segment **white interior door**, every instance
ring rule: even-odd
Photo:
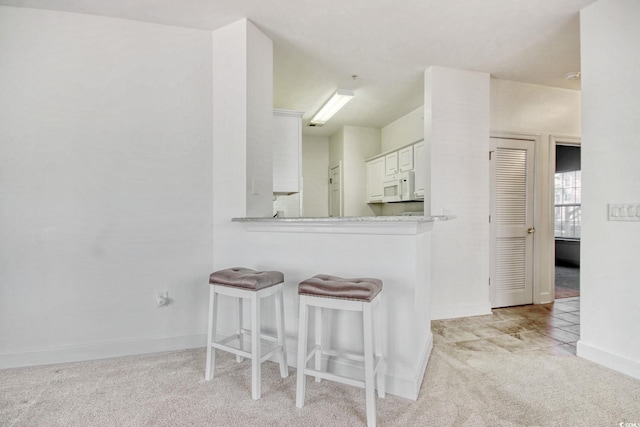
[[[491,274],[490,286],[492,308],[528,304],[533,303],[534,209],[533,203],[534,189],[534,141],[502,138],[491,138],[492,151],[491,156]]]
[[[330,206],[329,212],[331,217],[338,217],[343,216],[342,201],[341,178],[341,167],[339,163],[338,165],[331,167],[329,173],[329,190],[330,196],[329,200]]]

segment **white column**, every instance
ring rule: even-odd
[[[456,220],[435,229],[433,233],[432,284],[432,299],[433,318],[457,317],[490,313],[488,280],[489,276],[489,163],[488,159],[489,145],[490,80],[488,74],[440,67],[431,67],[425,71],[425,142],[430,153],[430,188],[430,212],[437,215],[442,214],[456,215]],[[425,196],[425,213],[428,208],[429,195]]]
[[[272,216],[272,180],[271,133],[273,114],[273,75],[272,42],[250,21],[243,19],[212,32],[213,48],[213,222],[214,268],[227,268],[236,265],[242,257],[244,242],[236,224],[231,224],[231,217],[260,216]]]
[[[213,257],[211,271],[238,266],[256,268],[255,261],[247,258],[247,248],[250,244],[240,226],[231,222],[232,217],[259,216],[272,216],[272,167],[270,131],[273,118],[272,83],[272,42],[249,21],[243,19],[212,32],[213,65],[212,70],[213,92]],[[235,304],[219,304],[219,331],[231,332],[235,326],[236,313]],[[202,286],[207,286],[205,276]]]

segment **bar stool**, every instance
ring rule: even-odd
[[[377,381],[378,397],[385,397],[384,365],[381,315],[375,316],[377,335],[375,342],[376,353],[374,356],[374,334],[372,306],[380,303],[382,286],[382,280],[369,278],[356,278],[348,279],[322,274],[301,282],[298,287],[300,306],[297,381],[296,406],[301,409],[304,405],[305,391],[305,375],[315,376],[316,382],[325,379],[360,387],[365,389],[367,422],[369,426],[375,426],[376,422],[375,390]],[[364,356],[335,351],[324,347],[322,341],[322,308],[363,312]],[[364,363],[364,381],[337,375],[322,370],[322,355]],[[309,307],[314,307],[315,315],[315,347],[307,354],[308,321]],[[307,368],[307,363],[314,357],[315,368]]]
[[[282,378],[286,378],[288,374],[284,322],[283,293],[283,273],[276,271],[257,271],[246,268],[237,267],[214,272],[210,276],[210,293],[208,327],[207,353],[205,378],[210,381],[213,377],[215,366],[215,349],[223,350],[235,354],[237,362],[241,362],[245,357],[252,360],[252,397],[255,401],[261,397],[261,363],[278,352],[280,359],[280,373]],[[238,324],[237,333],[220,340],[216,340],[218,295],[224,295],[238,298],[237,312],[238,316]],[[271,296],[275,296],[275,306],[277,337],[269,336],[261,333],[261,322],[260,303],[262,299]],[[251,308],[251,329],[243,329],[243,299],[249,299]],[[265,354],[261,353],[261,340],[271,341],[271,348]],[[244,350],[244,335],[251,335],[251,351]],[[228,344],[233,340],[238,340],[238,348]]]

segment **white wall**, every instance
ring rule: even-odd
[[[581,120],[580,91],[570,90],[491,78],[491,131],[514,131],[524,133],[560,134],[579,135]]]
[[[328,185],[329,151],[329,138],[325,137],[302,135],[302,163],[303,185],[303,215],[309,217],[326,217],[329,215],[328,208],[328,196],[329,198]]]
[[[344,216],[372,216],[376,214],[367,203],[367,177],[365,160],[370,157],[380,153],[380,130],[376,128],[361,127],[355,126],[344,126],[344,169],[343,174],[344,180]]]
[[[333,167],[339,164],[339,162],[344,162],[344,128],[340,128],[340,129],[332,134],[329,138],[329,167]]]
[[[556,88],[496,79],[491,79],[491,131],[509,134],[526,134],[536,138],[535,157],[535,203],[534,225],[536,230],[535,237],[535,268],[534,279],[539,294],[533,297],[536,303],[552,302],[554,295],[552,287],[554,271],[554,238],[552,182],[549,175],[553,173],[554,154],[550,149],[550,138],[564,136],[579,137],[581,132],[581,91]]]
[[[85,15],[20,8],[0,7],[0,200],[0,367],[83,359],[203,345],[206,310],[206,278],[210,272],[212,249],[211,220],[212,165],[211,160],[211,32]],[[168,290],[172,302],[167,308],[155,308],[155,290]]]
[[[385,126],[381,130],[381,152],[394,150],[420,140],[424,138],[424,105]]]
[[[485,314],[490,312],[488,285],[489,271],[489,164],[488,160],[489,142],[490,86],[488,74],[440,67],[431,67],[425,71],[425,142],[431,151],[431,213],[455,215],[455,220],[435,224],[433,233],[432,282],[432,315],[434,319]]]
[[[640,328],[640,298],[638,253],[640,237],[640,222],[607,222],[607,204],[614,202],[640,202],[640,167],[638,169],[640,124],[640,83],[634,78],[623,73],[640,69],[638,46],[640,42],[640,28],[637,24],[640,16],[640,3],[635,0],[601,0],[582,10],[581,15],[582,108],[583,115],[582,140],[583,199],[582,208],[581,297],[581,339],[578,344],[578,355],[633,376],[640,379],[640,342],[637,338],[637,332]]]
[[[365,159],[380,153],[380,129],[374,128],[351,126],[344,126],[329,137],[329,163],[331,168],[342,161],[342,187],[343,191],[342,198],[344,206],[343,211],[343,216],[375,216],[375,212],[372,207],[367,204],[366,181],[366,170]]]

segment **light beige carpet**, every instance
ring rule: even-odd
[[[308,383],[305,408],[295,408],[295,368],[287,379],[280,379],[277,363],[266,362],[263,366],[262,400],[251,400],[250,363],[237,364],[232,355],[218,351],[216,377],[207,383],[204,379],[205,348],[174,352],[77,363],[4,370],[0,370],[0,426],[353,426],[366,424],[363,390],[330,382]],[[640,423],[640,381],[631,378],[571,355],[552,355],[541,352],[528,354],[475,350],[447,343],[435,345],[417,403],[389,395],[384,399],[378,399],[378,425],[385,426],[618,426],[621,422]]]

